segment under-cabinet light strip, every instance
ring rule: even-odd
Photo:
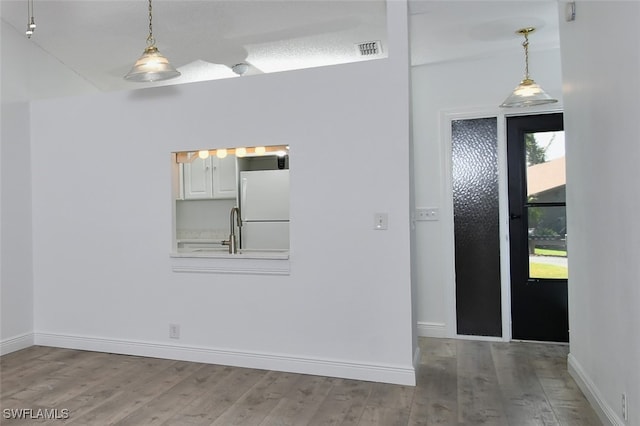
[[[234,148],[222,148],[206,150],[179,152],[176,153],[176,159],[177,163],[191,163],[197,158],[206,158],[209,156],[215,156],[222,159],[228,155],[234,155],[240,158],[246,156],[258,156],[270,154],[284,153],[288,153],[288,146],[282,145],[277,145],[275,146],[240,147]]]

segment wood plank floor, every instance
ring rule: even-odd
[[[178,361],[35,346],[0,357],[1,425],[18,425],[189,425],[270,425],[491,425],[574,425],[579,426],[602,425],[567,371],[567,346],[529,343],[501,343],[425,338],[420,338],[421,357],[417,383],[414,387]],[[7,409],[31,409],[30,417],[45,416],[41,409],[68,419],[46,420],[7,419]]]

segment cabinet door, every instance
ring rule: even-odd
[[[216,158],[212,158],[213,172],[213,198],[222,199],[231,199],[236,198],[237,192],[237,185],[236,160],[235,156],[229,156],[222,159]]]
[[[197,157],[190,163],[185,163],[183,168],[184,176],[184,199],[207,199],[212,198],[212,177],[211,158],[203,159]]]

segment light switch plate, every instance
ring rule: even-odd
[[[387,230],[388,228],[388,214],[386,213],[375,213],[374,216],[374,229],[377,230]]]

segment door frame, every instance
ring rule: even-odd
[[[509,220],[508,168],[507,148],[506,118],[514,116],[562,113],[563,109],[558,106],[552,109],[544,109],[544,107],[534,107],[516,111],[506,111],[497,107],[488,107],[464,110],[457,109],[440,111],[440,141],[443,148],[442,157],[442,187],[441,191],[442,207],[441,221],[442,225],[442,250],[448,254],[445,258],[444,276],[447,287],[445,295],[446,313],[446,336],[450,338],[508,342],[512,340],[511,317],[511,298]],[[470,336],[457,334],[456,303],[454,211],[452,165],[452,134],[451,129],[452,121],[459,120],[489,118],[497,118],[498,183],[500,246],[501,311],[502,315],[502,337]]]

